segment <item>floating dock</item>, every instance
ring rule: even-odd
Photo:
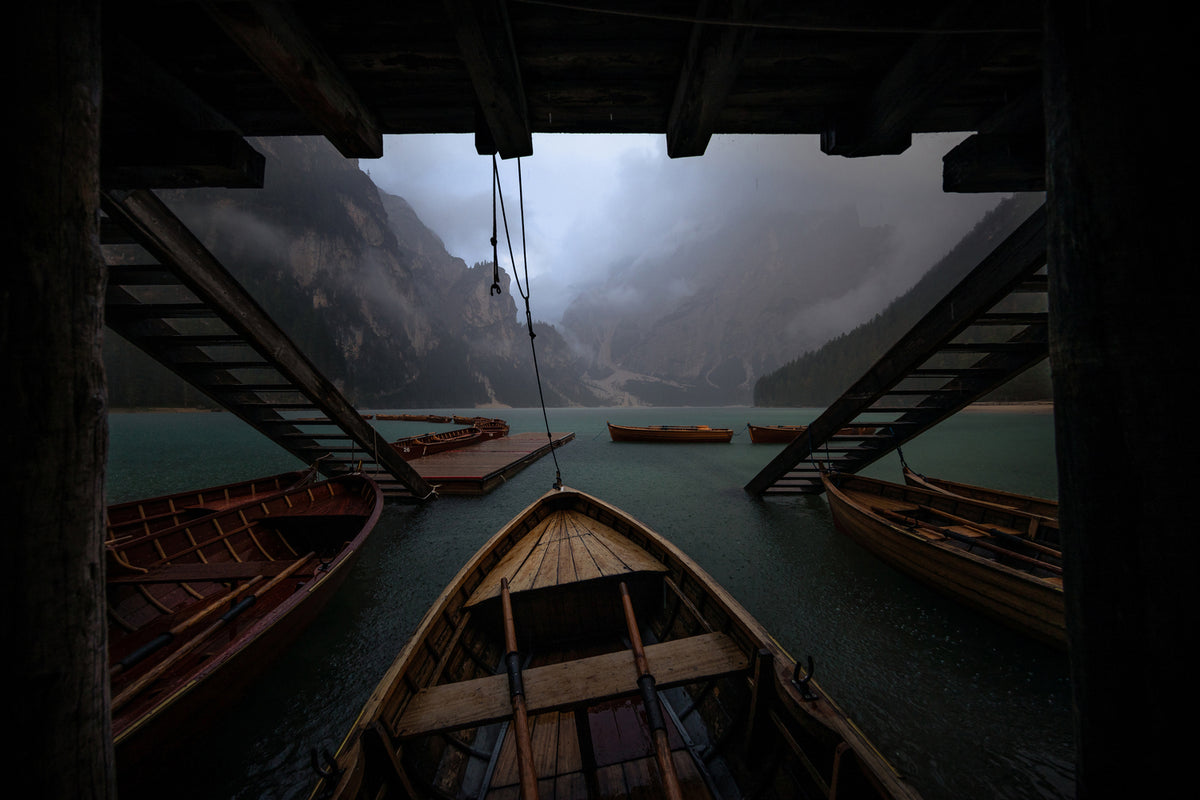
[[[485,495],[513,475],[549,453],[552,448],[560,447],[574,438],[574,433],[552,433],[549,437],[544,433],[527,432],[509,435],[484,441],[474,445],[413,459],[409,463],[417,473],[441,495]]]

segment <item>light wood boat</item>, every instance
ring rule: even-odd
[[[715,428],[705,425],[683,426],[621,426],[607,422],[612,442],[641,442],[726,443],[731,441],[733,433],[731,429]]]
[[[990,503],[1055,520],[1058,520],[1058,503],[1052,500],[1002,491],[923,475],[904,465],[903,474],[906,482],[910,485],[979,501]]]
[[[382,511],[383,495],[375,481],[360,475],[348,475],[264,494],[249,502],[139,535],[124,535],[107,543],[107,611],[113,735],[121,794],[134,794],[150,779],[159,763],[217,720],[239,693],[311,620],[345,578]]]
[[[822,478],[836,528],[891,565],[959,601],[1037,639],[1065,648],[1066,630],[1063,589],[1061,543],[1057,523],[1046,518],[925,489],[858,476],[826,473]]]
[[[418,458],[453,449],[469,446],[489,438],[477,427],[469,427],[444,432],[424,434],[400,439],[389,444],[405,460]]]
[[[507,524],[470,559],[435,602],[378,685],[335,756],[326,757],[313,797],[511,798],[750,797],[767,788],[771,797],[916,798],[915,793],[832,701],[793,661],[750,614],[675,546],[617,508],[584,493],[565,488],[549,491]]]

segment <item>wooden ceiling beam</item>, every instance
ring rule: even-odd
[[[759,0],[702,0],[696,18],[705,22],[693,23],[684,63],[681,69],[667,123],[667,151],[670,158],[699,156],[704,154],[753,36],[753,27],[719,25],[718,19],[741,23],[752,19]]]
[[[999,24],[992,17],[1004,17],[1005,10],[994,11],[985,4],[954,2],[931,28],[948,32],[921,34],[860,106],[842,110],[821,135],[821,149],[825,154],[858,157],[900,154],[910,146],[917,118],[948,94],[948,89],[975,74],[994,52],[1000,40],[999,34],[987,32]]]
[[[101,153],[101,183],[104,188],[141,189],[214,187],[262,188],[266,161],[244,138],[236,126],[119,33],[109,31],[105,39],[104,112]]]
[[[347,158],[380,158],[383,153],[382,132],[374,114],[367,108],[337,65],[320,46],[289,4],[267,0],[248,0],[244,2],[205,2],[205,7],[210,16],[221,28],[276,84],[309,118],[317,129]]]
[[[1040,84],[995,114],[981,126],[979,132],[967,138],[943,157],[943,191],[964,193],[983,192],[1046,191],[1045,131]]]
[[[446,11],[453,26],[460,53],[474,87],[477,101],[477,125],[487,125],[489,136],[478,129],[476,133],[477,151],[481,154],[499,153],[502,158],[522,157],[532,155],[532,130],[528,115],[527,102],[508,15],[503,0],[443,0]]]

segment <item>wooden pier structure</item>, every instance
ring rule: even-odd
[[[1168,795],[1192,779],[1190,739],[1144,734],[1175,729],[1192,677],[1188,652],[1200,613],[1191,587],[1200,548],[1194,529],[1193,449],[1178,431],[1191,410],[1189,342],[1194,339],[1192,183],[1196,173],[1188,139],[1194,73],[1192,31],[1164,3],[1131,5],[1110,0],[979,2],[852,0],[842,3],[526,2],[491,0],[364,4],[314,2],[83,2],[23,4],[9,48],[12,161],[0,341],[10,381],[4,392],[6,517],[13,539],[3,603],[11,623],[10,671],[22,681],[14,717],[16,794],[115,797],[108,694],[104,685],[104,515],[108,428],[101,344],[110,307],[104,293],[110,274],[97,242],[103,205],[156,189],[207,186],[263,187],[263,161],[246,137],[323,136],[347,158],[380,158],[387,135],[470,133],[480,155],[513,158],[533,154],[535,133],[650,133],[664,137],[670,157],[702,156],[713,135],[811,135],[825,154],[850,158],[902,154],[919,134],[960,134],[942,160],[942,186],[948,192],[1044,192],[1049,325],[1073,701],[1077,731],[1076,792],[1080,797]],[[227,390],[247,394],[246,419],[296,436],[276,440],[317,444],[264,395],[273,388]],[[352,445],[383,454],[361,417],[329,395]],[[775,485],[799,458],[789,445],[787,457],[753,483],[757,492]],[[825,437],[857,414],[840,411],[812,432]],[[878,364],[880,381],[910,372]],[[412,475],[409,488],[420,497],[425,479]],[[884,387],[866,385],[857,403]]]
[[[822,492],[821,470],[859,471],[1048,357],[1049,333],[1046,267],[1046,213],[1043,205],[1005,239],[899,341],[748,483],[745,490],[754,494],[816,494]],[[842,433],[848,427],[864,433]]]
[[[480,495],[488,493],[517,473],[549,453],[551,449],[563,446],[574,438],[574,433],[543,433],[523,432],[487,440],[461,448],[441,452],[410,460],[410,465],[440,495]]]

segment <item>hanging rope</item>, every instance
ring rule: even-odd
[[[493,294],[500,292],[497,250],[497,230],[496,205],[498,199],[500,215],[503,225],[515,282],[525,305],[525,312],[533,362],[541,407],[551,454],[555,465],[556,478],[554,488],[562,487],[561,471],[557,461],[556,450],[549,424],[541,381],[534,340],[536,336],[534,331],[530,306],[530,299],[523,202],[523,184],[521,168],[521,158],[517,159],[522,258],[523,269],[525,273],[525,283],[523,288],[513,252],[511,236],[509,232],[496,158],[493,153],[493,234],[492,238],[494,261],[494,282],[491,290]]]

